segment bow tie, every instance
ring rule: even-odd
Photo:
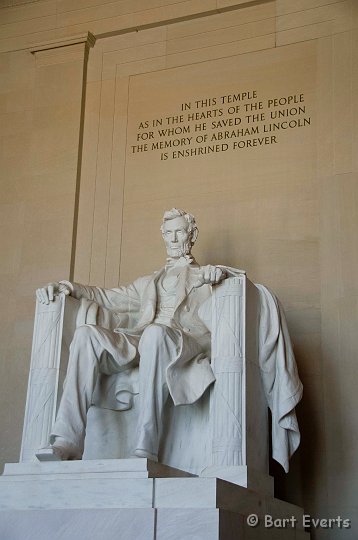
[[[170,269],[178,267],[183,267],[186,265],[190,264],[193,260],[193,258],[189,255],[184,255],[178,259],[169,257],[166,262],[165,269]]]

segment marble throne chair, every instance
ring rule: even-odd
[[[272,494],[273,484],[268,474],[268,410],[262,385],[258,355],[259,298],[257,288],[249,281],[243,272],[234,277],[230,277],[214,287],[205,322],[211,331],[212,367],[217,380],[196,404],[175,407],[169,397],[165,415],[159,458],[161,463],[201,476],[218,477],[240,485]],[[32,351],[20,461],[25,462],[36,461],[36,451],[47,444],[55,416],[67,367],[69,345],[79,320],[80,302],[68,296],[61,295],[48,305],[37,303],[36,309]],[[85,446],[83,460],[123,458],[131,457],[137,413],[137,396],[133,395],[133,407],[123,412],[94,406],[89,410]]]

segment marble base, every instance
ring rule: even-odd
[[[85,510],[81,509],[53,510],[0,511],[0,538],[5,540],[77,540],[81,539],[92,540],[150,540],[154,539],[153,533],[155,525],[155,509],[132,508],[134,509],[117,509]]]
[[[244,487],[257,492],[273,496],[274,494],[274,479],[270,476],[257,471],[246,466],[210,466],[201,471],[200,476],[203,477],[210,477],[219,478]]]
[[[115,478],[135,478],[188,477],[196,476],[188,472],[143,458],[133,458],[129,459],[80,460],[68,461],[61,461],[9,463],[5,465],[3,475],[0,479],[0,481],[5,480],[11,477],[24,480],[29,477],[34,476],[48,479],[54,475],[58,478],[59,473],[63,479],[69,477],[87,478],[104,477]]]
[[[93,540],[109,540],[121,538],[128,540],[247,540],[253,539],[286,540],[308,539],[302,528],[303,509],[274,498],[270,495],[256,492],[221,479],[193,477],[184,472],[142,459],[108,460],[7,464],[3,475],[0,479],[0,538],[15,540],[76,540],[81,537]],[[297,521],[296,529],[265,529],[263,523],[266,512],[276,518],[295,517]],[[249,514],[257,514],[261,523],[252,529],[245,523]]]

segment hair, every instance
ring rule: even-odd
[[[198,235],[198,228],[196,223],[195,218],[192,214],[188,213],[181,209],[175,208],[170,209],[172,210],[165,211],[163,217],[162,224],[160,228],[163,235],[164,233],[164,226],[163,228],[165,222],[179,217],[184,217],[189,225],[188,231],[191,235],[191,240],[194,245]]]

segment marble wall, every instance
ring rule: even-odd
[[[176,204],[196,214],[201,231],[196,254],[201,263],[213,262],[245,268],[250,278],[274,288],[286,308],[305,394],[298,411],[304,439],[287,478],[277,470],[278,494],[322,517],[355,517],[356,507],[358,424],[354,412],[357,366],[355,357],[358,292],[356,282],[358,259],[356,236],[358,221],[357,206],[358,4],[353,0],[266,0],[253,2],[226,0],[124,0],[112,2],[96,0],[55,0],[30,2],[0,1],[0,72],[1,254],[1,402],[1,461],[18,460],[31,342],[34,288],[50,280],[64,278],[111,287],[157,268],[165,257],[157,227],[163,210]],[[289,120],[307,119],[306,124],[272,132],[268,126],[276,120],[275,111],[291,110]],[[315,531],[316,538],[353,538],[353,531]],[[252,131],[224,140],[212,141],[213,133],[244,128]],[[216,152],[185,157],[173,152],[217,145]],[[177,147],[152,149],[153,143],[193,137]],[[268,106],[270,100],[290,96],[303,97],[301,102]],[[204,114],[222,108],[222,116],[188,120],[188,113]],[[256,96],[230,102],[221,97],[256,90]],[[212,121],[241,118],[241,125],[213,126]],[[188,131],[160,136],[157,130],[190,126]],[[200,133],[208,134],[208,142],[194,142]],[[249,114],[265,114],[264,119],[245,119]],[[183,114],[183,121],[165,120]],[[269,142],[246,143],[267,137]],[[239,141],[247,141],[243,147],[233,147]],[[206,122],[205,131],[194,126]],[[263,109],[250,107],[260,101]],[[183,102],[192,107],[181,111]],[[152,124],[162,118],[162,126]]]

